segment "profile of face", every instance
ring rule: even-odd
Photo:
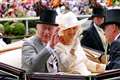
[[[102,16],[98,16],[100,17],[95,17],[93,18],[93,22],[98,26],[100,26],[104,21],[104,17]]]
[[[54,26],[55,25],[43,24],[37,24],[37,35],[42,42],[47,43],[49,42],[47,41],[50,41],[52,35],[55,34],[56,34],[57,30],[58,32],[58,27]]]
[[[115,25],[113,24],[107,24],[109,25],[105,25],[104,32],[105,32],[105,36],[107,40],[108,43],[111,44],[115,37],[115,33],[114,35],[115,31],[114,32],[115,28]]]
[[[65,45],[70,45],[74,40],[74,38],[79,28],[78,26],[74,26],[74,27],[69,28],[61,31],[59,34],[59,38],[60,42],[64,44]]]

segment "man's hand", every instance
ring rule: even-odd
[[[53,48],[54,48],[55,45],[59,42],[59,38],[58,33],[59,29],[56,29],[55,33],[52,34],[50,42],[50,47]]]

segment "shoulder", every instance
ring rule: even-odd
[[[35,40],[36,42],[36,38],[37,37],[33,36],[29,38],[24,40],[24,42],[22,48],[22,53],[34,53],[32,52],[39,53],[37,52],[38,46],[36,46]]]
[[[23,46],[32,45],[33,45],[37,37],[35,36],[33,36],[29,38],[24,40]]]
[[[120,39],[116,39],[118,40],[113,41],[110,47],[110,51],[114,52],[119,51],[120,51]]]
[[[92,35],[93,33],[92,27],[89,27],[89,28],[83,31],[82,33],[83,37],[88,37]]]
[[[120,42],[120,38],[118,38],[118,39],[113,41],[111,45],[117,45],[118,44],[119,46]]]
[[[92,33],[95,28],[91,23],[90,27],[83,31],[83,33],[90,34],[88,33]]]

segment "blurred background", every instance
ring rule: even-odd
[[[78,17],[79,21],[80,20],[84,18],[89,17],[89,15],[91,15],[93,6],[94,7],[98,7],[96,6],[102,5],[106,7],[120,7],[120,0],[0,0],[0,25],[1,33],[5,36],[3,37],[11,38],[12,41],[16,41],[16,39],[21,39],[25,37],[34,35],[36,30],[35,27],[36,24],[35,23],[36,20],[40,18],[39,17],[43,9],[44,10],[46,8],[50,8],[55,9],[58,13],[59,14],[65,12],[66,10],[70,10],[74,12]],[[10,43],[9,41],[8,43]]]

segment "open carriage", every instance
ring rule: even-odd
[[[103,73],[90,75],[88,76],[84,76],[79,74],[75,74],[59,73],[54,74],[52,73],[42,73],[26,74],[26,72],[24,70],[20,69],[21,65],[21,48],[24,41],[22,40],[23,41],[19,41],[9,45],[4,49],[1,48],[0,51],[0,62],[1,60],[0,65],[0,80],[97,80],[106,79],[119,80],[120,78],[120,69],[108,71],[106,71]],[[90,58],[91,56],[92,60],[96,61],[99,56],[98,53],[92,50],[85,48],[83,49],[87,52],[86,55]],[[90,53],[92,52],[93,54],[91,55]],[[98,62],[99,64],[99,59]]]
[[[75,74],[58,73],[55,74],[51,73],[42,73],[28,74],[23,70],[21,68],[21,59],[22,53],[21,55],[22,48],[21,50],[22,46],[22,45],[24,41],[24,40],[20,40],[22,41],[18,41],[14,43],[8,45],[4,47],[0,47],[0,80],[95,80],[108,79],[112,78],[111,79],[115,77],[115,79],[113,80],[118,79],[120,79],[120,70],[115,70],[111,71],[98,74],[91,75],[87,76],[85,76],[78,74],[77,75]],[[99,60],[100,55],[101,56],[99,52],[86,48],[84,48],[84,50],[86,54],[89,59],[98,63],[103,63],[107,60],[106,59],[102,59],[102,61]]]

